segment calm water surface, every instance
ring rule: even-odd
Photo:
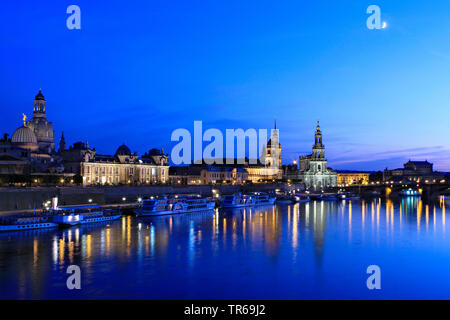
[[[376,200],[370,202],[358,201],[325,202],[321,201],[302,204],[232,210],[149,218],[124,217],[117,222],[60,230],[24,231],[0,235],[0,299],[132,299],[328,299],[441,298],[450,299],[450,233],[443,201],[428,205],[414,198],[408,198],[398,202]],[[68,290],[66,286],[66,268],[74,264],[80,266],[82,273],[82,290]],[[367,267],[374,264],[381,267],[381,290],[369,291],[366,286]]]

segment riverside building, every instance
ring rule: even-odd
[[[6,133],[0,141],[0,183],[21,182],[39,183],[43,181],[57,183],[65,182],[80,183],[84,185],[146,184],[168,183],[168,155],[163,150],[153,149],[141,156],[131,152],[127,146],[123,145],[119,147],[114,155],[98,155],[95,148],[91,148],[88,143],[77,142],[67,149],[64,133],[62,133],[58,151],[56,151],[54,139],[55,135],[52,122],[47,119],[47,103],[40,89],[34,100],[33,116],[28,122],[26,115],[23,115],[23,125],[13,132],[11,139]]]

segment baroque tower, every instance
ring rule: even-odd
[[[281,146],[279,142],[279,137],[278,130],[276,127],[276,121],[275,119],[274,128],[272,131],[271,137],[267,144],[265,156],[265,166],[271,168],[280,168],[281,170]]]
[[[46,101],[40,89],[37,95],[35,96],[33,113],[33,117],[29,122],[28,120],[27,126],[32,129],[35,134],[37,138],[39,149],[41,152],[48,153],[52,153],[54,150],[54,133],[52,123],[47,120],[46,115]]]
[[[325,158],[325,148],[322,142],[322,135],[319,122],[318,120],[315,135],[315,142],[312,149],[312,154],[311,158],[310,165],[311,170],[315,173],[322,173],[327,171],[327,161]]]
[[[312,154],[299,157],[299,177],[303,182],[307,188],[320,189],[322,188],[333,187],[337,185],[337,176],[336,172],[328,168],[327,167],[327,161],[325,158],[325,147],[322,142],[322,134],[319,121],[317,121],[313,147],[312,148]]]

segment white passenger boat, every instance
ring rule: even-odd
[[[141,208],[138,214],[140,216],[150,216],[165,215],[185,213],[204,211],[209,211],[215,209],[215,202],[199,195],[176,195],[174,196],[163,196],[148,200],[143,200]]]
[[[221,202],[221,207],[226,208],[235,208],[252,206],[265,205],[272,205],[275,203],[276,197],[270,195],[265,193],[260,193],[244,194],[239,193],[232,195],[226,195],[222,197]]]
[[[400,192],[400,196],[405,197],[421,197],[421,193],[417,190],[414,190],[411,188],[407,189],[405,189]]]
[[[58,208],[53,211],[54,216],[52,221],[61,226],[71,226],[83,224],[102,222],[110,221],[118,219],[123,215],[118,211],[105,212],[103,208],[97,205],[87,205],[83,206],[74,206],[68,207]]]
[[[19,216],[15,215],[15,216],[0,217],[0,232],[5,231],[13,231],[28,230],[46,228],[53,228],[59,226],[53,222],[53,218],[50,216]]]

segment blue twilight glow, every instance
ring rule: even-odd
[[[63,129],[68,143],[87,140],[101,153],[113,153],[123,141],[140,154],[154,147],[163,146],[166,151],[171,150],[170,133],[177,128],[193,129],[193,120],[203,120],[204,128],[270,128],[275,117],[280,128],[283,162],[289,163],[300,154],[310,152],[316,120],[320,119],[330,166],[336,169],[376,169],[399,167],[410,158],[434,162],[435,169],[450,171],[449,127],[450,111],[450,1],[376,1],[387,28],[380,30],[368,30],[366,9],[373,2],[349,0],[337,1],[141,1],[75,1],[81,9],[81,30],[67,30],[66,25],[66,9],[71,3],[47,1],[4,2],[0,14],[0,89],[2,100],[1,132],[12,133],[21,123],[21,112],[31,115],[34,96],[41,86],[47,101],[48,118],[54,123],[57,143]]]

